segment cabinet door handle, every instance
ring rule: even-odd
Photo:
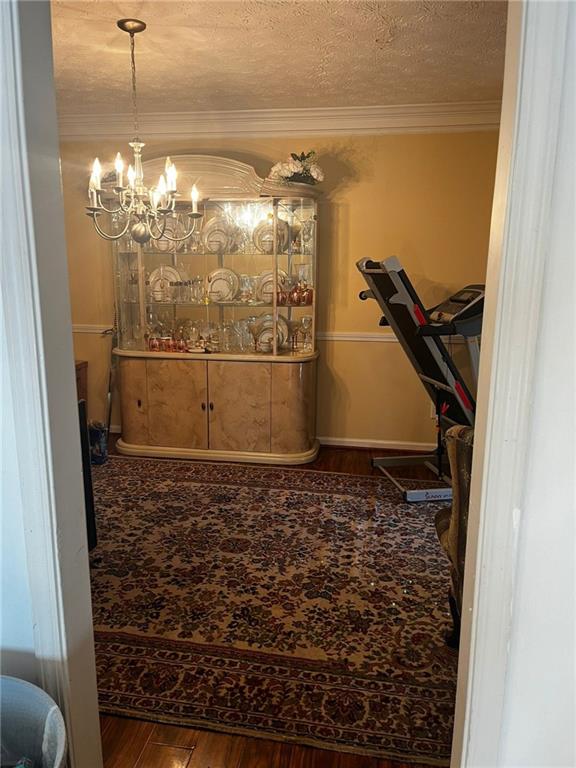
[[[211,403],[210,401],[209,406],[210,411],[213,411],[214,409],[214,405],[212,401]]]
[[[201,405],[202,410],[205,411],[206,409],[206,403],[204,402],[202,402]]]

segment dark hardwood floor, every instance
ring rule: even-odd
[[[322,446],[316,460],[308,464],[284,468],[324,471],[352,474],[382,476],[380,470],[371,466],[372,458],[383,456],[411,455],[418,456],[418,452],[399,450],[339,447],[335,446]],[[428,480],[437,479],[434,474],[424,467],[415,465],[410,467],[395,467],[390,471],[395,477],[399,477]],[[111,435],[109,442],[109,454],[118,455],[115,445],[120,435]]]
[[[414,765],[346,753],[341,753],[269,740],[153,723],[127,718],[103,715],[101,719],[102,739],[105,768],[418,768]],[[379,476],[380,472],[372,467],[371,460],[375,456],[405,454],[409,452],[333,447],[322,447],[315,462],[298,468],[354,474]],[[394,475],[421,479],[431,479],[435,476],[423,467],[394,468]],[[116,455],[115,444],[117,435],[110,438],[109,452]]]
[[[401,763],[365,756],[341,753],[274,741],[160,724],[125,718],[102,715],[101,724],[105,768],[417,768],[414,764]]]

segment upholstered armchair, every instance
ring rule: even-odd
[[[466,543],[474,430],[469,426],[454,426],[447,430],[445,437],[451,472],[453,497],[451,508],[440,509],[435,519],[437,533],[441,544],[449,559],[451,568],[451,586],[449,600],[454,626],[453,634],[446,640],[451,647],[458,647],[462,606],[462,597]]]

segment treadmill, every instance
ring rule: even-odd
[[[430,310],[426,310],[397,257],[391,257],[381,262],[364,259],[356,264],[370,288],[360,293],[361,300],[374,298],[384,313],[379,325],[391,327],[434,404],[438,428],[436,453],[419,456],[406,456],[375,458],[372,463],[381,470],[402,493],[405,500],[409,502],[451,500],[453,491],[450,486],[415,490],[406,488],[388,472],[388,467],[424,464],[441,479],[449,480],[446,468],[443,433],[449,426],[460,424],[473,426],[476,405],[474,398],[444,343],[443,338],[457,334],[471,340],[467,347],[473,350],[471,356],[473,371],[477,375],[484,294],[484,286],[476,285],[468,286]]]

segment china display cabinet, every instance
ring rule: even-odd
[[[251,166],[225,158],[181,154],[177,159],[179,189],[188,190],[196,183],[201,197],[193,236],[181,242],[175,241],[189,226],[178,213],[168,220],[163,237],[140,246],[127,236],[114,243],[118,345],[119,388],[122,414],[122,435],[116,446],[124,454],[254,461],[277,463],[304,463],[314,459],[319,448],[315,435],[315,391],[317,350],[315,344],[316,289],[316,190],[307,184],[275,184],[259,178]],[[145,174],[153,178],[163,172],[161,160],[144,163]]]

